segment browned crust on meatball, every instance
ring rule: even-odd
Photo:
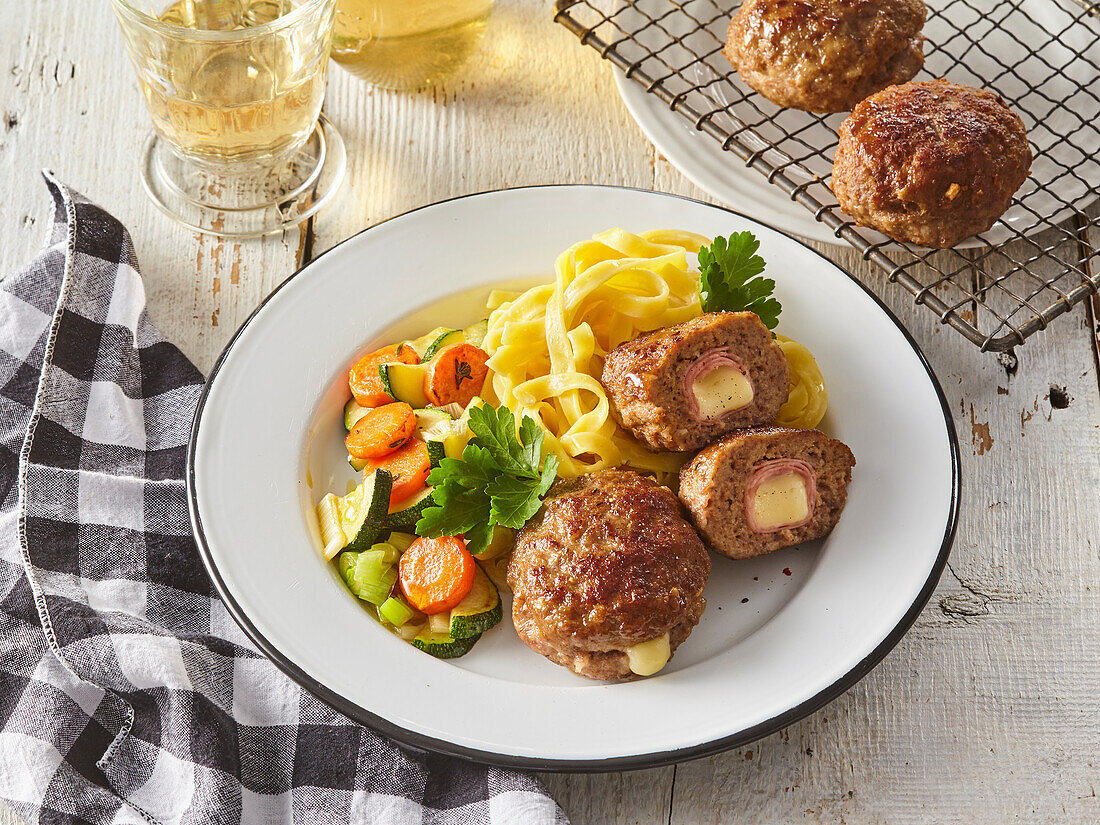
[[[1013,196],[1026,179],[1033,159],[1023,122],[996,93],[935,79],[890,87],[860,103],[841,125],[833,169],[832,189],[842,209],[860,225],[873,228],[896,240],[944,249],[990,228],[1009,206]]]
[[[923,0],[746,0],[730,22],[724,53],[745,83],[778,105],[815,112],[848,111],[865,97],[890,85],[910,80],[924,64],[922,30],[927,14]]]
[[[656,330],[626,343],[608,353],[601,377],[617,421],[652,450],[686,451],[697,449],[734,429],[772,422],[789,396],[789,368],[782,350],[758,316],[753,312],[705,313],[680,325]],[[701,420],[691,414],[684,391],[683,377],[694,361],[704,352],[726,346],[741,362],[753,386],[754,398],[749,405],[715,419]]]
[[[855,457],[845,444],[818,431],[777,428],[759,428],[735,433],[707,447],[681,469],[679,494],[700,533],[713,550],[732,559],[743,559],[763,555],[785,547],[822,537],[835,526],[845,505]],[[812,518],[805,526],[758,534],[748,526],[745,510],[746,486],[756,467],[763,462],[781,458],[803,459],[812,466],[816,474],[817,498]]]
[[[506,577],[513,594],[513,622],[520,638],[535,651],[581,675],[596,679],[613,679],[631,676],[625,648],[669,633],[672,650],[688,636],[706,607],[702,592],[710,573],[710,559],[701,541],[684,516],[683,509],[670,490],[631,471],[609,470],[556,483],[542,509],[518,534]]]

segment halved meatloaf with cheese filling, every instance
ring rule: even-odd
[[[846,444],[815,430],[760,428],[738,431],[706,447],[681,470],[679,494],[702,537],[713,550],[734,559],[750,558],[826,535],[836,525],[845,504],[855,458]]]
[[[653,450],[687,451],[697,449],[738,428],[771,423],[789,396],[789,369],[782,351],[758,316],[751,312],[705,313],[682,324],[649,332],[612,350],[606,357],[601,380],[610,398],[613,414],[620,423]]]

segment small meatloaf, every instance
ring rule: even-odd
[[[853,218],[858,225],[873,228],[894,239],[933,248],[946,248],[990,228],[1009,206],[1014,194],[1028,177],[1032,156],[1023,122],[996,93],[939,80],[891,86],[861,102],[840,126],[838,147],[834,158],[832,188],[842,210]]]
[[[843,509],[855,459],[848,446],[817,431],[777,428],[759,428],[737,432],[705,448],[681,470],[679,495],[707,543],[715,551],[733,559],[751,558],[824,536],[835,526]]]
[[[924,64],[922,30],[927,14],[923,0],[745,0],[730,22],[724,53],[745,83],[777,105],[822,113],[847,111],[869,95],[893,84],[910,80]]]
[[[612,411],[617,421],[653,450],[687,451],[697,449],[735,429],[771,423],[789,395],[789,369],[783,352],[759,317],[753,312],[706,313],[684,323],[645,334],[614,349],[606,357],[601,379],[612,403]]]
[[[660,670],[698,622],[706,604],[702,592],[710,573],[710,559],[698,535],[686,520],[681,505],[669,489],[631,471],[607,470],[556,483],[540,511],[518,534],[506,577],[513,594],[513,621],[519,637],[533,650],[582,676],[605,680],[648,675]]]

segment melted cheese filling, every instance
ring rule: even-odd
[[[700,418],[714,418],[726,413],[746,406],[752,403],[754,396],[752,383],[742,372],[731,366],[719,366],[699,378],[691,387],[698,405]]]
[[[667,633],[660,637],[628,647],[625,651],[628,657],[630,670],[635,674],[641,676],[653,675],[662,669],[668,661],[671,655],[670,648],[669,634]]]
[[[775,476],[762,482],[756,492],[753,502],[753,514],[756,524],[762,529],[773,529],[800,523],[807,518],[809,511],[809,504],[805,480],[800,473],[790,472]]]

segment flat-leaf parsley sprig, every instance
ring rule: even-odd
[[[775,286],[774,280],[758,277],[764,271],[765,261],[757,253],[760,243],[753,233],[745,231],[730,235],[728,239],[716,237],[710,246],[700,248],[698,255],[700,270],[700,297],[704,312],[729,311],[751,311],[757,314],[769,329],[775,329],[782,308],[780,302],[772,296]]]
[[[426,508],[415,527],[417,535],[433,538],[465,534],[468,549],[474,556],[484,551],[492,537],[493,526],[498,525],[518,530],[537,512],[546,493],[557,476],[558,459],[551,455],[542,460],[543,431],[533,419],[524,415],[517,436],[514,416],[508,408],[483,404],[470,410],[469,426],[474,436],[464,449],[461,459],[445,458],[429,473],[428,482],[432,487],[433,506]]]

